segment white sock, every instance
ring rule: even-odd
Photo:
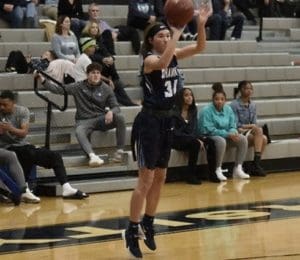
[[[91,160],[91,158],[96,156],[96,154],[92,152],[93,153],[89,153],[89,157]]]
[[[237,168],[235,169],[242,170],[242,166],[243,165],[239,164],[235,167]]]
[[[74,189],[68,182],[64,184],[63,183],[62,188],[63,190],[62,195],[65,196],[71,195],[76,193],[77,191],[77,189]]]

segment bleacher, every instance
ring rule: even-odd
[[[300,169],[297,160],[300,155],[300,141],[297,137],[300,131],[300,67],[290,65],[291,60],[298,57],[300,53],[300,28],[300,20],[288,18],[266,18],[264,24],[263,41],[258,43],[255,40],[259,28],[255,26],[245,26],[243,37],[240,41],[225,41],[207,42],[207,46],[203,54],[196,55],[192,58],[180,61],[180,66],[184,73],[186,86],[190,87],[194,92],[199,110],[211,100],[211,84],[218,81],[223,82],[229,101],[233,98],[233,90],[239,80],[249,80],[253,82],[254,88],[254,98],[257,105],[259,122],[268,124],[273,141],[267,148],[263,158],[265,168],[269,171],[291,170]],[[72,184],[87,192],[98,192],[128,189],[133,189],[136,179],[137,165],[133,160],[129,145],[131,128],[135,116],[139,111],[141,107],[120,107],[125,117],[127,127],[126,136],[127,151],[123,163],[114,163],[109,160],[109,156],[114,152],[115,142],[115,134],[114,130],[103,133],[98,131],[93,133],[92,142],[97,151],[105,161],[104,165],[98,168],[89,168],[87,158],[78,145],[74,132],[74,119],[75,109],[73,99],[69,96],[69,108],[64,112],[52,110],[51,149],[61,152]],[[0,90],[9,89],[19,92],[18,103],[27,107],[31,110],[32,116],[28,141],[36,145],[43,146],[45,137],[46,114],[47,104],[35,95],[33,88],[33,77],[29,74],[12,74],[2,73],[0,77]],[[46,50],[50,48],[50,43],[45,41],[45,34],[43,29],[13,29],[1,28],[0,33],[0,67],[3,71],[9,51],[19,49],[24,53],[37,57]],[[116,42],[116,66],[123,81],[128,85],[126,90],[133,99],[140,99],[142,95],[141,89],[138,85],[139,59],[137,55],[133,55],[130,42]],[[40,193],[61,195],[61,187],[56,182],[51,170],[38,168],[38,186]],[[104,18],[116,25],[118,21],[126,21],[127,5],[106,5],[101,7]],[[172,151],[170,163],[170,174],[187,164],[187,157],[183,152]],[[52,94],[47,91],[41,91],[57,102],[63,102],[63,98]],[[233,150],[227,150],[225,162],[233,162]],[[206,165],[205,157],[203,154],[199,160],[199,165]],[[252,160],[253,152],[250,148],[246,160]],[[191,42],[179,42],[180,47]]]

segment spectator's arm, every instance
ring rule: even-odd
[[[238,132],[237,129],[236,117],[230,106],[228,106],[229,112],[229,129],[228,131],[231,135],[232,133],[236,134]]]
[[[64,93],[64,91],[62,87],[55,84],[50,81],[45,79],[46,78],[41,77],[41,82],[44,87],[51,92],[55,94],[63,95]],[[64,87],[68,95],[71,95],[75,93],[77,89],[78,82],[74,82],[76,83],[72,83],[64,85]]]

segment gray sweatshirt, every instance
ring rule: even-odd
[[[64,86],[68,95],[73,95],[75,101],[76,109],[76,114],[75,119],[80,120],[89,119],[97,117],[106,113],[105,109],[108,108],[114,113],[119,113],[120,109],[117,100],[113,91],[111,87],[106,84],[102,81],[97,85],[89,85],[86,79],[83,81],[77,82],[65,85]],[[63,95],[63,91],[62,87],[58,86],[47,80],[43,83],[44,87],[53,93]]]

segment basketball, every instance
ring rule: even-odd
[[[192,0],[167,0],[164,7],[164,12],[169,25],[173,26],[177,28],[181,28],[185,26],[192,18],[194,14],[194,5]]]

